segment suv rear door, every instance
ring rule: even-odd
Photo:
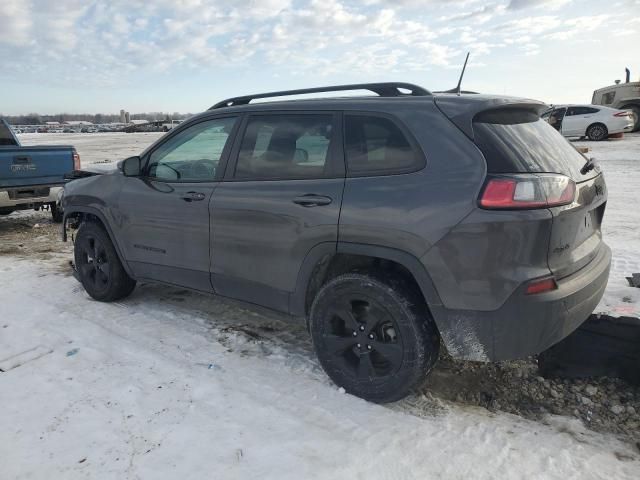
[[[339,216],[344,185],[344,163],[342,156],[339,114],[332,112],[266,112],[246,115],[223,181],[216,189],[211,199],[212,233],[212,281],[216,292],[226,296],[256,303],[283,311],[288,311],[289,294],[295,291],[298,273],[306,256],[312,248],[320,244],[335,246],[337,241]]]

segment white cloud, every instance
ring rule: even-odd
[[[30,15],[32,6],[28,1],[22,0],[4,0],[0,9],[0,44],[5,43],[11,45],[24,45],[29,43],[31,39],[32,20]]]
[[[548,34],[546,38],[553,40],[566,40],[581,34],[591,32],[604,24],[612,16],[604,13],[603,15],[587,16],[578,17],[565,21],[559,31]]]
[[[550,10],[558,10],[568,4],[574,0],[510,0],[507,8],[513,10],[518,10],[527,8],[531,7],[544,8]]]
[[[545,41],[571,38],[579,32],[597,29],[606,22],[606,15],[593,15],[568,19],[560,14],[534,15],[525,7],[555,9],[567,4],[569,0],[497,0],[487,3],[477,0],[364,0],[359,2],[344,0],[120,0],[103,1],[98,0],[0,0],[0,55],[21,58],[0,72],[2,78],[40,78],[44,74],[54,82],[76,81],[76,71],[84,72],[83,81],[104,85],[127,83],[130,73],[144,74],[151,78],[161,72],[183,75],[192,70],[224,72],[229,66],[254,71],[265,66],[301,75],[307,72],[324,74],[398,72],[460,65],[466,51],[471,49],[473,58],[486,57],[496,52],[534,55],[541,51]],[[72,60],[74,68],[70,69],[59,59]],[[629,31],[633,19],[624,25]]]

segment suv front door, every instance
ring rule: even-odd
[[[338,223],[344,185],[344,163],[341,145],[341,127],[338,114],[330,112],[306,113],[282,112],[248,114],[241,129],[243,133],[237,141],[223,181],[216,189],[212,197],[212,280],[216,292],[234,298],[256,303],[286,312],[289,308],[289,296],[296,288],[297,277],[306,255],[317,245],[335,250],[338,232]]]
[[[155,280],[205,291],[213,291],[209,276],[210,258],[209,200],[221,176],[218,166],[228,154],[237,117],[225,117],[202,121],[169,135],[166,141],[159,144],[142,159],[144,166],[141,177],[125,177],[119,200],[119,208],[122,245],[125,257],[137,278]]]

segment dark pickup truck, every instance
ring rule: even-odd
[[[62,221],[62,213],[57,204],[57,199],[65,182],[64,174],[80,168],[80,157],[73,146],[22,146],[7,123],[0,118],[0,215],[6,215],[18,210],[50,208],[54,221]]]

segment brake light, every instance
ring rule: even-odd
[[[488,209],[526,209],[545,208],[569,204],[573,202],[575,195],[575,182],[566,176],[557,174],[516,174],[512,175],[493,176],[488,178],[479,200],[480,207]]]
[[[544,278],[546,279],[537,280],[530,282],[527,287],[526,292],[527,295],[532,294],[536,294],[556,290],[557,286],[556,282],[554,278]]]
[[[629,117],[630,115],[630,113],[625,111],[621,111],[613,114],[614,117]]]
[[[80,170],[81,167],[80,162],[80,158],[79,154],[75,151],[74,150],[72,154],[73,160],[74,170]]]

